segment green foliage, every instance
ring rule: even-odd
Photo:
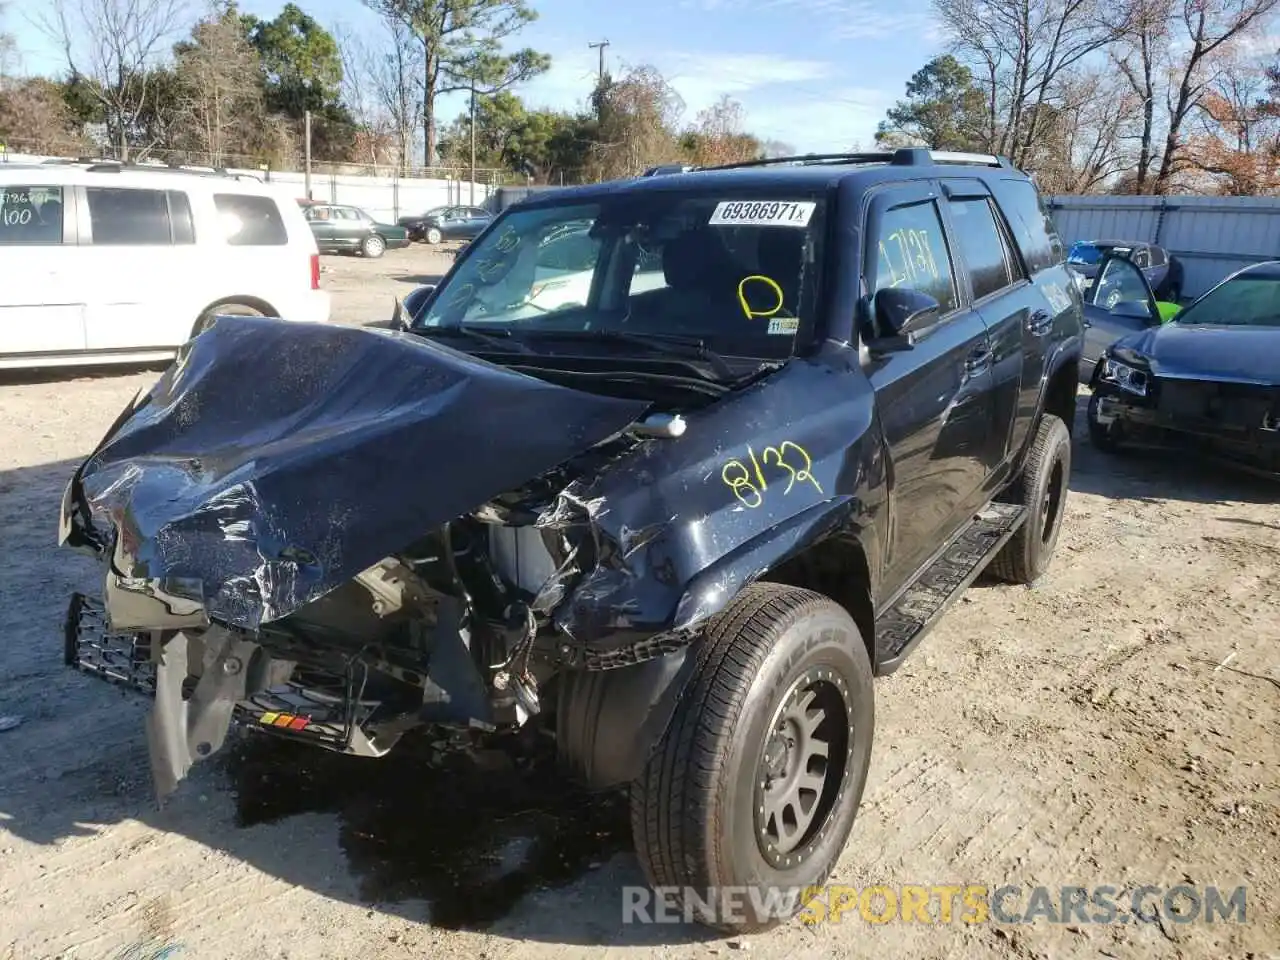
[[[271,20],[262,20],[250,13],[241,16],[248,41],[258,52],[264,75],[264,91],[269,110],[297,119],[308,110],[319,113],[340,107],[343,68],[337,40],[313,18],[293,3],[287,3],[279,15]]]
[[[982,150],[987,148],[985,131],[988,109],[985,96],[968,67],[948,53],[931,60],[913,75],[906,85],[906,97],[887,111],[886,119],[880,123],[876,135],[877,144],[887,146],[914,144],[941,150]]]

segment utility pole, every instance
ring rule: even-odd
[[[598,81],[598,85],[603,83],[605,68],[605,49],[610,45],[610,41],[605,39],[601,41],[589,43],[588,47],[592,49],[598,49],[599,53]]]
[[[470,90],[470,205],[474,207],[475,203],[476,157],[476,78],[473,72],[471,77]]]
[[[305,195],[308,200],[313,199],[311,185],[311,113],[308,109],[304,114],[304,165]]]

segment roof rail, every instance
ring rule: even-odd
[[[891,162],[895,165],[906,166],[914,166],[936,164],[959,164],[1001,167],[1008,168],[1012,166],[1009,160],[1003,156],[973,152],[941,151],[918,147],[904,147],[894,151]]]
[[[240,180],[253,180],[261,183],[261,178],[250,173],[233,172],[221,167],[211,167],[191,166],[168,163],[126,162],[106,159],[74,161],[86,163],[86,171],[97,173],[114,173],[139,171],[161,173],[177,173],[200,176],[214,176]]]
[[[757,159],[713,166],[694,168],[698,170],[720,170],[775,165],[800,165],[889,162],[893,158],[893,154],[886,152],[865,152],[861,153],[848,153],[812,154]]]

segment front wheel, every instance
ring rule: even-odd
[[[378,258],[382,256],[386,248],[385,242],[379,235],[371,235],[364,238],[361,245],[361,251],[364,257],[371,259]]]
[[[762,582],[745,588],[703,631],[698,669],[683,694],[665,736],[632,789],[631,816],[637,854],[652,885],[667,889],[687,914],[716,929],[740,932],[767,929],[793,917],[827,880],[851,832],[866,781],[874,728],[872,669],[863,636],[845,610],[823,595],[788,586]]]
[[[992,562],[992,571],[999,579],[1018,584],[1031,584],[1047,570],[1055,549],[1068,493],[1071,463],[1071,438],[1064,422],[1056,416],[1046,413],[1042,417],[1021,475],[1014,485],[1015,501],[1025,506],[1028,512],[1025,521]]]

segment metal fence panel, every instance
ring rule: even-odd
[[[1108,196],[1053,196],[1047,199],[1054,220],[1064,241],[1118,239],[1155,243],[1179,258],[1184,267],[1184,299],[1199,295],[1235,271],[1253,263],[1280,258],[1280,197],[1211,197],[1189,196],[1152,197]]]

